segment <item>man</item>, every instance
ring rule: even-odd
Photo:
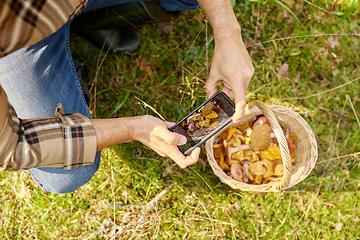
[[[200,149],[195,149],[190,156],[185,157],[176,147],[186,142],[185,137],[167,130],[173,123],[164,122],[152,116],[143,116],[109,119],[92,119],[81,89],[69,48],[69,30],[73,16],[86,11],[129,2],[125,0],[91,0],[87,3],[79,0],[9,1],[0,0],[0,145],[0,170],[16,171],[26,169],[43,190],[56,193],[65,193],[74,191],[90,180],[99,167],[101,150],[112,145],[137,140],[148,146],[162,156],[170,156],[182,169],[198,161]],[[232,9],[230,0],[160,0],[160,4],[166,11],[179,11],[195,9],[201,6],[213,28],[215,39],[215,49],[209,78],[205,86],[211,95],[218,91],[217,86],[218,81],[222,81],[224,85],[222,91],[235,100],[236,110],[232,121],[237,122],[243,115],[246,103],[245,94],[254,70],[249,56],[241,38],[241,30]]]

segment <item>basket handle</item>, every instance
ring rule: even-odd
[[[277,190],[281,190],[283,187],[287,186],[290,181],[292,173],[292,170],[291,157],[286,138],[281,127],[276,118],[273,112],[269,109],[267,105],[262,102],[258,100],[254,100],[247,104],[245,112],[249,112],[249,110],[255,106],[259,108],[259,109],[264,115],[268,120],[272,128],[279,143],[279,146],[284,166],[284,173],[282,178],[278,185],[274,185]]]

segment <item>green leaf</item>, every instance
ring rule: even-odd
[[[289,12],[291,13],[296,20],[303,28],[304,30],[305,28],[305,27],[297,17],[295,14],[288,6],[281,2],[277,0],[274,0],[275,2],[283,7]]]
[[[127,99],[130,94],[130,92],[127,92],[125,97],[123,101],[121,102],[120,103],[121,96],[119,96],[118,101],[118,103],[115,109],[106,116],[106,118],[110,118],[113,117],[113,116],[125,103]]]

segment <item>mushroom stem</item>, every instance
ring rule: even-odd
[[[187,118],[187,120],[186,121],[188,125],[190,120],[191,119],[195,117],[200,116],[201,116],[201,113],[196,113],[198,114],[195,114]]]
[[[250,161],[245,159],[246,160],[241,161],[241,163],[243,166],[243,179],[245,183],[247,183],[249,179],[249,167]]]
[[[232,154],[237,152],[241,150],[244,150],[251,149],[250,145],[248,144],[246,144],[231,148],[227,142],[226,140],[223,140],[224,151],[226,159],[225,160],[228,165],[230,165],[231,160],[231,156]]]

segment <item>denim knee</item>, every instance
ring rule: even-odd
[[[178,11],[195,10],[200,8],[200,6],[197,1],[198,0],[159,0],[160,5],[166,10],[170,12],[174,11]]]
[[[40,168],[32,169],[28,170],[32,177],[37,183],[43,191],[59,194],[74,192],[75,191],[90,181],[99,168],[100,162],[100,151],[96,155],[94,163],[90,165],[85,166],[70,170],[64,170],[61,168]]]

